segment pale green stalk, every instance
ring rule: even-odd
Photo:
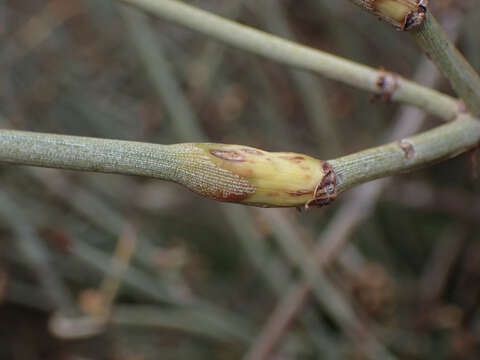
[[[391,80],[395,82],[389,90],[379,86],[379,82],[385,76],[384,72],[305,46],[274,36],[196,8],[180,1],[170,0],[116,0],[132,5],[225,43],[279,62],[288,65],[318,73],[331,79],[337,80],[353,86],[379,94],[391,95],[391,100],[410,104],[416,106],[445,120],[450,120],[454,118],[457,112],[457,101],[453,98],[404,79],[400,75]]]
[[[467,109],[476,116],[480,113],[480,77],[450,40],[431,12],[428,6],[428,0],[348,0],[351,2],[372,13],[401,30],[409,30],[415,40],[425,53],[436,65],[440,71],[449,81],[452,87],[465,103]]]
[[[337,174],[338,187],[337,191],[341,192],[357,184],[364,183],[379,178],[407,171],[453,157],[470,149],[477,146],[480,140],[480,122],[469,115],[464,114],[454,121],[412,137],[374,148],[369,149],[328,161]]]
[[[480,122],[469,115],[464,114],[454,121],[409,138],[328,161],[320,161],[303,154],[283,153],[271,153],[245,146],[201,143],[189,143],[166,145],[27,132],[11,130],[0,130],[0,161],[17,164],[122,174],[147,176],[179,183],[200,194],[217,200],[263,206],[281,206],[326,205],[339,193],[355,185],[379,178],[412,170],[457,155],[477,146],[480,140]],[[329,169],[334,169],[333,175]]]
[[[442,73],[449,81],[453,89],[464,101],[467,109],[477,116],[480,114],[480,78],[478,74],[466,60],[450,40],[431,12],[428,12],[425,21],[417,31],[413,31],[412,35],[428,57],[434,62]]]

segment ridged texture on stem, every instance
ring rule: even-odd
[[[477,146],[480,141],[480,121],[464,113],[457,120],[409,138],[328,161],[319,160],[303,154],[279,152],[270,152],[242,145],[230,145],[210,143],[188,143],[165,145],[26,132],[0,129],[0,161],[19,164],[80,170],[147,176],[179,183],[199,194],[216,200],[268,207],[280,207],[321,206],[329,204],[341,192],[355,185],[378,178],[407,171],[457,155]]]
[[[316,205],[324,205],[330,201],[335,189],[328,164],[303,154],[264,151],[247,146],[206,143],[186,143],[170,145],[161,145],[145,143],[15,131],[0,130],[0,161],[19,164],[101,172],[149,176],[178,183],[201,195],[215,200],[269,207]]]
[[[412,32],[412,35],[426,54],[436,65],[440,71],[449,81],[452,87],[455,91],[463,100],[468,110],[476,116],[480,115],[480,78],[478,74],[466,60],[463,55],[459,52],[438,23],[433,14],[429,12],[426,20],[422,26],[416,31]]]
[[[338,181],[337,191],[341,192],[357,184],[364,183],[379,178],[412,170],[443,160],[453,157],[479,145],[480,139],[480,121],[464,113],[456,120],[417,135],[377,147],[365,150],[329,161],[337,175]]]

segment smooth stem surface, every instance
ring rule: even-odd
[[[378,85],[385,73],[363,65],[305,46],[280,38],[226,19],[175,0],[116,0],[124,3],[132,5],[173,22],[179,24],[233,46],[297,68],[316,72],[328,78],[340,81],[349,85],[380,94],[385,93],[385,89]],[[391,100],[410,104],[416,106],[445,120],[450,120],[454,118],[457,112],[457,100],[397,76],[395,88],[391,95]]]
[[[448,37],[431,12],[428,12],[425,20],[421,27],[416,31],[410,32],[419,45],[430,59],[436,64],[439,69],[448,80],[455,91],[464,101],[467,108],[470,111],[476,116],[480,113],[480,77],[453,44]]]
[[[190,143],[167,145],[58,135],[7,130],[0,130],[0,161],[18,164],[79,170],[147,176],[180,183],[195,192],[212,199],[261,206],[299,206],[308,205],[312,199],[329,200],[335,195],[355,185],[379,178],[407,171],[460,154],[478,145],[480,138],[480,122],[469,115],[461,115],[457,120],[409,138],[328,161],[320,161],[303,154],[283,153],[271,153],[245,146],[201,143]],[[330,178],[329,165],[336,172],[336,188],[331,185],[335,182]],[[325,205],[328,201],[313,204]]]

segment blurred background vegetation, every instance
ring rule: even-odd
[[[395,359],[480,359],[480,200],[474,153],[423,170],[393,178],[381,193],[369,195],[380,183],[367,184],[341,197],[330,207],[300,213],[290,209],[256,209],[204,200],[178,186],[149,179],[0,165],[0,359],[108,359],[121,360],[174,359],[240,359],[253,347],[260,347],[270,331],[263,329],[278,304],[286,301],[291,286],[304,280],[303,263],[316,247],[337,248],[320,271],[316,294],[295,305],[297,315],[281,333],[270,359],[359,359],[383,358],[366,347],[363,338],[371,338]],[[416,112],[399,114],[401,106],[374,99],[370,94],[286,67],[212,41],[193,32],[122,6],[114,0],[0,0],[0,127],[5,128],[162,143],[205,141],[245,144],[273,151],[295,151],[326,159],[383,143],[404,121],[423,121],[422,129],[438,124],[438,120]],[[189,3],[240,22],[377,68],[381,67],[420,81],[438,76],[407,34],[399,33],[345,1],[303,0],[196,0]],[[475,1],[431,1],[431,5],[475,69],[480,70],[479,2]],[[448,84],[440,78],[436,87],[451,94]],[[341,298],[340,310],[324,305]],[[349,326],[360,327],[364,335],[349,330]]]

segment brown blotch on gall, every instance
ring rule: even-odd
[[[211,149],[210,152],[213,155],[224,160],[228,161],[243,162],[246,160],[244,155],[235,150],[229,150]]]
[[[292,196],[299,197],[297,196],[302,196],[311,194],[314,192],[311,190],[300,190],[296,191],[286,191],[286,193]]]
[[[203,195],[218,201],[229,202],[239,202],[246,199],[251,194],[248,192],[235,193],[227,192],[221,190],[217,190],[215,191],[211,191],[205,194],[201,194]]]
[[[403,140],[398,142],[397,142],[399,147],[401,148],[404,153],[406,159],[410,160],[414,158],[415,156],[415,149],[413,145],[407,141]]]
[[[286,160],[291,161],[295,163],[299,163],[304,161],[305,159],[304,157],[300,156],[282,156],[279,158]]]

